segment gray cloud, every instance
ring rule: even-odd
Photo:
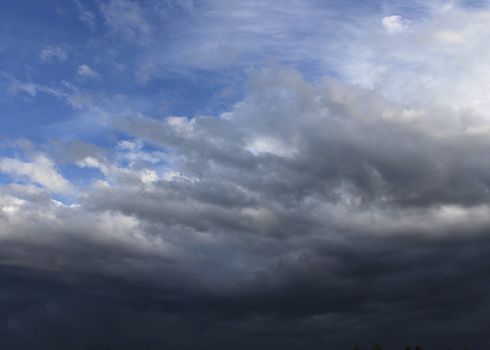
[[[351,346],[356,342],[384,341],[395,347],[411,342],[485,345],[489,282],[486,269],[490,246],[489,191],[488,136],[481,116],[425,105],[399,106],[374,93],[331,80],[309,83],[293,70],[273,68],[252,72],[247,97],[222,116],[154,119],[139,115],[114,116],[110,123],[130,139],[114,150],[114,156],[81,143],[70,146],[65,159],[100,173],[94,183],[77,187],[78,195],[71,206],[53,200],[47,190],[32,184],[5,184],[0,191],[0,260],[3,266],[0,276],[10,287],[1,294],[2,336],[12,348],[28,348],[31,341],[20,336],[38,329],[58,330],[51,346],[58,349],[78,338],[81,346],[133,348],[138,344],[193,348],[208,344],[218,347],[296,348],[300,347]],[[156,149],[150,158],[142,144]],[[20,305],[10,306],[14,298]]]

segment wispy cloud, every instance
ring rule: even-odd
[[[129,41],[135,41],[139,43],[145,43],[152,33],[151,25],[145,15],[145,13],[139,2],[137,2],[126,0],[112,0],[100,3],[100,9],[104,18],[105,22],[111,31],[122,36]]]
[[[45,46],[47,47],[43,48],[40,54],[41,60],[44,62],[50,62],[54,60],[62,61],[66,61],[68,57],[66,50],[62,47],[58,46]]]
[[[89,10],[84,6],[80,0],[75,0],[75,4],[79,13],[79,18],[82,22],[86,23],[89,27],[94,28],[96,21],[96,17],[94,13]]]

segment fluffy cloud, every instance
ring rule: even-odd
[[[31,181],[40,185],[53,192],[64,193],[71,191],[71,187],[68,181],[63,176],[59,174],[52,160],[41,154],[38,154],[33,157],[32,161],[25,162],[14,158],[0,158],[0,172],[11,175],[15,178],[20,177],[25,177]]]
[[[79,66],[77,71],[79,76],[91,78],[95,78],[99,77],[99,74],[86,64],[83,64]]]
[[[398,15],[390,15],[392,16],[387,16],[382,19],[382,23],[384,27],[387,31],[388,33],[393,34],[399,33],[405,31],[408,27],[409,22]]]

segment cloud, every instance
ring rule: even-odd
[[[36,154],[30,162],[26,162],[12,158],[0,158],[0,172],[16,177],[25,177],[51,191],[59,193],[67,193],[72,191],[71,185],[63,176],[58,173],[52,160],[41,154]]]
[[[443,339],[455,347],[487,344],[490,238],[490,167],[490,131],[484,94],[487,74],[484,66],[487,11],[443,6],[439,1],[429,1],[430,9],[411,13],[383,4],[383,14],[404,14],[380,24],[381,11],[352,8],[319,7],[308,1],[277,4],[267,1],[191,3],[137,2],[97,1],[112,40],[122,37],[126,45],[135,43],[135,62],[126,61],[128,71],[150,80],[168,67],[183,73],[219,75],[226,69],[240,76],[242,67],[258,66],[267,57],[298,69],[275,66],[248,70],[247,91],[223,112],[165,117],[138,93],[123,97],[99,91],[85,91],[65,81],[51,85],[7,78],[11,91],[35,97],[54,96],[82,112],[81,122],[92,118],[104,132],[93,137],[93,129],[76,134],[97,143],[53,141],[49,146],[36,144],[44,153],[21,154],[8,148],[0,164],[0,252],[0,338],[8,349],[76,347],[131,349],[140,347],[198,349],[209,343],[218,348],[259,349],[342,348],[379,342],[393,348],[416,342],[435,347]],[[74,128],[71,123],[56,135],[63,140],[71,139]],[[78,66],[80,76],[101,76],[87,65]],[[156,80],[142,95],[162,86]],[[316,71],[330,72],[339,79],[317,75]],[[107,66],[96,56],[100,69]],[[173,35],[179,39],[158,42]],[[177,20],[171,15],[184,10]]]
[[[146,327],[138,328],[144,338],[172,344],[172,335],[159,337],[151,330],[161,322],[178,317],[186,334],[194,334],[194,325],[206,325],[198,339],[214,339],[212,334],[221,334],[221,340],[243,338],[246,344],[260,344],[264,336],[281,339],[292,333],[300,345],[308,339],[325,339],[332,344],[349,345],[354,338],[366,341],[378,336],[395,345],[413,335],[432,329],[424,340],[434,344],[442,333],[457,342],[467,336],[484,340],[486,320],[486,291],[490,286],[485,274],[489,252],[489,206],[488,131],[470,124],[485,125],[487,119],[476,115],[469,125],[464,113],[428,105],[410,107],[396,104],[376,93],[328,79],[317,83],[306,82],[297,71],[275,67],[251,72],[248,95],[227,112],[217,116],[177,117],[155,119],[140,115],[113,116],[111,123],[126,136],[111,154],[83,151],[70,153],[82,170],[93,169],[100,173],[80,189],[76,204],[68,205],[54,201],[48,192],[19,184],[1,186],[0,215],[1,263],[25,271],[21,285],[39,285],[35,276],[43,276],[45,292],[34,305],[57,305],[39,310],[31,323],[19,313],[10,317],[9,332],[28,332],[52,317],[49,310],[66,310],[77,297],[84,306],[65,313],[83,318],[85,308],[93,307],[107,321],[105,329],[126,329],[114,320],[121,304],[129,305],[126,316],[131,324],[140,318]],[[0,164],[2,171],[15,176],[24,176],[50,190],[59,191],[68,186],[45,155],[27,162],[5,157]],[[103,342],[134,344],[138,340],[110,331],[87,340],[90,344]],[[60,328],[78,335],[79,329],[65,322],[64,312],[58,311]],[[459,330],[457,323],[462,316],[472,330]],[[284,343],[278,340],[274,347],[283,349]],[[339,329],[349,327],[348,337]],[[384,338],[387,328],[394,337]],[[195,344],[185,341],[186,347],[195,348]],[[95,307],[102,303],[108,310]],[[95,313],[87,311],[89,320]]]
[[[482,44],[489,37],[484,24],[488,19],[488,9],[466,7],[461,3],[450,4],[439,1],[413,2],[404,5],[386,4],[382,15],[375,2],[346,10],[341,6],[321,6],[316,2],[291,2],[279,7],[276,3],[250,1],[233,4],[216,0],[205,3],[197,13],[185,12],[181,17],[169,16],[163,21],[148,7],[140,6],[140,14],[152,29],[138,49],[134,74],[139,82],[146,82],[154,78],[173,74],[169,66],[181,70],[208,70],[223,73],[223,67],[229,70],[261,65],[266,61],[273,61],[296,67],[304,67],[305,75],[316,76],[330,72],[344,81],[378,91],[397,102],[426,103],[435,98],[440,105],[458,108],[471,108],[483,113],[489,109],[488,99],[484,95],[488,74],[486,67],[479,58],[488,56],[487,47]],[[193,25],[180,26],[179,41],[168,35],[173,25],[178,26],[180,20]],[[395,34],[404,34],[402,40]]]
[[[100,75],[90,67],[88,65],[84,64],[83,64],[79,66],[77,71],[79,76],[91,78],[98,78]]]
[[[382,23],[384,27],[388,33],[393,34],[399,33],[404,31],[408,28],[409,22],[398,15],[390,15],[392,16],[387,16],[382,18]]]
[[[50,62],[54,60],[62,61],[66,61],[68,57],[68,56],[65,49],[59,46],[45,46],[47,47],[43,48],[40,54],[41,60],[44,62]]]
[[[420,103],[425,104],[433,103],[446,107],[457,109],[468,109],[484,114],[489,110],[490,101],[483,92],[488,82],[488,69],[484,63],[490,52],[484,43],[490,35],[484,24],[488,19],[490,11],[486,6],[476,9],[458,4],[448,7],[443,4],[435,2],[423,16],[410,18],[410,30],[403,30],[403,41],[396,35],[386,35],[386,31],[378,32],[368,29],[369,22],[357,24],[365,30],[354,30],[341,42],[337,42],[337,56],[332,63],[337,73],[341,75],[343,80],[374,90],[395,101],[412,104]],[[387,30],[398,31],[406,27],[405,18],[385,17]]]
[[[37,96],[39,94],[45,94],[53,96],[57,98],[76,109],[87,109],[100,114],[101,112],[94,100],[94,96],[88,91],[82,90],[71,84],[65,81],[61,81],[61,83],[55,86],[51,86],[29,81],[20,81],[14,78],[8,77],[9,85],[9,90],[14,94],[21,93],[25,93],[33,97]],[[100,77],[96,72],[96,77]]]
[[[126,0],[111,0],[107,2],[102,2],[99,4],[101,12],[108,27],[116,34],[120,35],[129,41],[144,42],[147,40],[152,31],[150,23],[146,17],[140,3]]]
[[[79,13],[79,19],[93,29],[95,27],[96,17],[94,13],[86,9],[83,5],[79,0],[75,0],[75,4]]]

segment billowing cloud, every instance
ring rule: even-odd
[[[454,330],[449,337],[459,341],[466,336],[480,337],[486,316],[480,313],[490,281],[484,277],[488,253],[489,206],[488,131],[481,127],[488,122],[481,116],[468,123],[465,114],[428,105],[408,108],[390,102],[380,95],[331,80],[309,84],[295,70],[271,68],[252,73],[248,96],[225,114],[207,117],[154,119],[140,115],[114,116],[112,124],[128,136],[116,146],[119,155],[113,162],[101,154],[78,152],[74,160],[80,167],[99,170],[101,176],[80,190],[77,204],[67,205],[53,200],[41,190],[22,185],[4,187],[1,197],[2,213],[2,263],[31,271],[24,279],[31,281],[30,273],[50,276],[44,288],[48,291],[63,287],[64,300],[41,294],[38,302],[62,311],[69,307],[71,298],[79,298],[91,308],[112,293],[129,305],[128,317],[133,321],[138,313],[151,326],[178,316],[185,329],[205,321],[206,329],[201,339],[213,339],[214,332],[230,338],[243,338],[246,344],[259,344],[262,335],[283,337],[292,334],[302,343],[305,337],[348,346],[353,336],[366,341],[385,335],[388,327],[395,343],[414,332],[432,343],[440,332],[435,329]],[[26,176],[49,189],[64,188],[55,172],[37,170],[40,164],[52,164],[43,157],[28,163],[5,158],[1,164],[4,172]],[[29,332],[32,326],[21,316],[11,316],[8,332]],[[125,326],[116,324],[110,310],[118,303],[111,296],[101,313],[115,330]],[[467,331],[453,328],[461,315],[475,327]],[[90,341],[120,343],[110,334],[96,336]],[[51,317],[51,310],[33,311],[41,321]],[[335,336],[340,326],[350,328],[349,337]],[[78,285],[90,284],[85,297],[75,291]],[[56,272],[78,277],[70,281],[58,280]],[[150,339],[156,339],[154,334],[143,327],[137,329]],[[424,337],[420,319],[433,331]],[[160,344],[174,341],[170,336],[157,340]],[[147,309],[159,310],[150,321]],[[144,151],[149,144],[160,153]],[[72,311],[83,316],[82,307]],[[282,347],[285,343],[280,339],[274,346]],[[137,340],[130,338],[124,348]]]
[[[488,110],[486,57],[489,13],[486,6],[438,1],[389,2],[247,1],[156,1],[105,0],[72,2],[57,9],[58,20],[36,26],[47,38],[58,22],[79,24],[62,35],[69,48],[77,47],[77,61],[67,67],[40,63],[38,43],[27,58],[0,70],[0,85],[5,86],[3,124],[5,136],[0,139],[0,337],[5,348],[174,349],[228,348],[247,349],[351,348],[357,342],[364,348],[380,341],[386,348],[402,348],[408,344],[430,347],[475,348],[487,345],[490,238],[490,129]],[[63,60],[48,52],[45,61]],[[5,40],[0,48],[0,55],[9,50]],[[19,135],[32,140],[11,142]],[[227,87],[218,92],[213,81]]]

